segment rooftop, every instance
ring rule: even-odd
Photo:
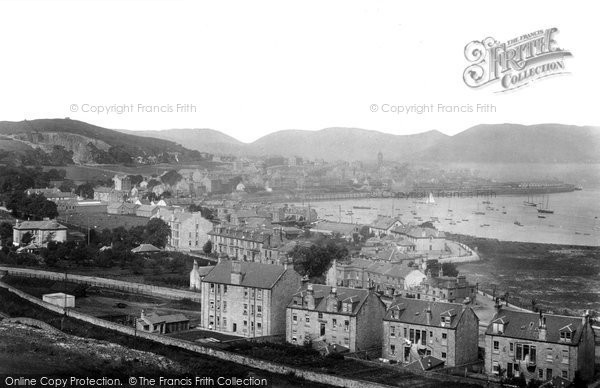
[[[493,334],[493,323],[503,323],[504,327],[502,336],[527,340],[539,341],[539,325],[540,315],[537,313],[500,309],[494,316],[486,331],[486,335],[500,335],[498,334]],[[560,331],[567,331],[571,332],[571,343],[576,344],[579,342],[583,329],[583,318],[558,315],[544,314],[546,329],[546,342],[562,343],[560,336]]]
[[[406,298],[397,298],[397,300],[391,305],[386,314],[385,321],[394,321],[426,326],[433,326],[451,328],[455,328],[465,312],[469,308],[461,304],[449,303],[434,301],[428,301]],[[442,317],[446,317],[450,318],[450,322],[446,323],[442,321]],[[431,316],[428,324],[427,310],[431,310]]]
[[[236,264],[239,264],[241,272],[240,286],[267,289],[272,288],[286,271],[284,266],[272,264],[265,264],[253,262],[235,261]],[[202,281],[208,283],[233,284],[231,277],[233,270],[233,261],[229,260],[223,260],[215,266],[213,270],[208,273]]]

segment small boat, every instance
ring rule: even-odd
[[[575,186],[574,189],[575,191],[579,191],[583,190],[583,187],[581,186]]]
[[[542,215],[538,215],[538,218],[542,218],[545,219],[546,217]]]
[[[503,211],[502,214],[507,214],[507,212],[505,211]]]
[[[482,201],[483,204],[491,204],[491,201]]]
[[[519,221],[515,221],[514,224],[518,226],[523,226]]]
[[[473,214],[478,215],[485,215],[485,212],[478,211],[474,211],[476,212],[473,212]]]
[[[481,224],[480,227],[488,227],[491,225],[489,224]]]
[[[363,209],[370,210],[371,208],[372,207],[364,206],[353,206],[353,209]]]
[[[470,221],[467,219],[462,219],[462,221],[466,222]]]
[[[546,199],[546,204],[545,208],[541,208],[542,204],[540,202],[540,208],[537,209],[538,213],[549,214],[553,214],[554,212],[554,211],[549,209],[548,206],[549,196],[547,196]]]

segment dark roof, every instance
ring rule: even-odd
[[[165,315],[161,316],[155,313],[145,315],[141,319],[151,324],[162,323],[166,323],[185,322],[190,320],[184,315],[179,313],[177,314]]]
[[[508,337],[528,340],[539,341],[539,321],[540,317],[539,313],[517,311],[501,309],[496,313],[486,331],[486,335],[504,336]],[[542,342],[565,343],[560,341],[560,331],[568,331],[572,333],[571,344],[578,344],[580,340],[583,329],[583,318],[558,315],[544,314],[546,322],[546,341]],[[504,327],[503,334],[493,334],[493,323],[504,323]]]
[[[409,370],[418,371],[425,371],[433,369],[439,366],[444,365],[444,361],[439,359],[432,356],[426,356],[404,367]]]
[[[395,233],[409,236],[413,238],[446,238],[445,232],[435,229],[426,227],[422,227],[411,225],[405,225],[393,228],[391,233]]]
[[[456,328],[459,321],[466,310],[471,308],[461,304],[432,301],[428,301],[406,298],[398,298],[389,308],[384,319],[388,321],[395,321],[419,325],[452,328]],[[452,317],[450,324],[446,323],[442,327],[442,317]],[[431,311],[431,318],[429,323],[427,323],[427,313],[428,307]],[[395,313],[398,318],[393,318]]]
[[[328,296],[331,294],[332,288],[336,288],[336,294],[338,302],[351,302],[353,308],[351,313],[346,313],[349,315],[357,315],[369,295],[369,291],[364,289],[358,289],[343,287],[335,287],[317,284],[311,284],[315,301],[315,307],[314,311],[327,312],[327,306],[326,301]],[[302,309],[303,305],[294,304],[294,300],[298,297],[304,298],[309,291],[305,288],[294,294],[292,300],[288,306],[292,308]],[[338,314],[344,314],[339,308]]]
[[[358,232],[360,225],[356,224],[348,223],[341,223],[326,221],[322,221],[311,227],[311,232],[327,232],[335,234],[340,234],[346,236],[350,236],[353,234]]]
[[[277,282],[287,269],[284,266],[272,264],[265,264],[253,262],[235,261],[240,265],[242,277],[239,286],[267,289],[272,288]],[[233,261],[229,260],[223,260],[215,266],[213,270],[204,277],[203,282],[209,283],[232,284],[231,279],[231,275],[233,267]]]
[[[68,228],[60,224],[54,220],[45,220],[43,221],[24,221],[16,223],[13,229],[22,230],[34,230],[32,229],[41,230],[62,230]]]
[[[386,229],[386,230],[393,226],[396,221],[401,221],[398,218],[389,216],[382,216],[380,215],[374,220],[372,224],[368,225],[372,228],[379,229]]]
[[[257,228],[231,227],[233,226],[218,226],[208,233],[208,235],[221,236],[229,238],[258,242],[266,242],[273,233],[272,230]]]

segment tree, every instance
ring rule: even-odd
[[[94,185],[88,182],[80,185],[76,187],[76,193],[80,196],[87,199],[93,199],[94,195]]]
[[[27,232],[21,236],[21,242],[23,245],[27,245],[32,241],[33,237],[33,235],[29,232]]]
[[[333,241],[322,241],[318,244],[307,247],[298,245],[294,247],[291,253],[295,269],[300,275],[312,277],[322,276],[329,268],[334,259],[340,261],[344,260],[348,255],[348,251],[346,247],[337,244]]]
[[[1,223],[0,224],[0,245],[2,246],[6,246],[10,245],[12,240],[13,234],[13,228],[11,224],[7,222],[3,222]]]
[[[171,228],[166,222],[161,219],[157,218],[152,218],[147,224],[144,233],[144,242],[151,244],[157,247],[161,248],[165,247],[171,234]]]
[[[59,190],[62,192],[70,192],[77,188],[77,187],[72,180],[64,180],[60,186],[59,185]]]
[[[203,248],[203,252],[208,255],[209,254],[212,252],[212,244],[211,240],[209,240],[204,244]]]
[[[182,176],[175,170],[171,170],[161,176],[161,181],[166,184],[172,186],[178,183],[182,178]]]
[[[442,268],[444,276],[454,277],[458,276],[458,271],[455,264],[453,263],[442,263]]]

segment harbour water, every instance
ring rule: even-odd
[[[471,197],[465,198],[435,198],[435,204],[420,203],[414,199],[373,198],[345,201],[312,202],[311,206],[317,210],[319,218],[335,221],[369,224],[379,215],[395,215],[401,217],[402,221],[420,223],[432,220],[437,229],[449,232],[510,241],[567,244],[587,246],[600,246],[600,188],[530,197],[522,196]],[[553,215],[538,213],[537,208],[546,208],[546,202],[548,208],[554,211]],[[523,202],[537,203],[538,207],[526,206]]]
[[[400,216],[403,221],[420,223],[437,219],[433,223],[437,229],[450,232],[508,241],[565,244],[600,247],[600,188],[586,190],[553,194],[545,197],[509,196],[461,198],[435,198],[435,205],[416,203],[414,199],[386,199],[376,198],[360,200],[332,202],[314,202],[310,205],[317,210],[320,218],[336,221],[370,224],[379,214]],[[500,294],[506,292],[523,302],[535,299],[539,305],[557,312],[566,309],[575,314],[585,309],[600,310],[600,261],[597,254],[575,248],[566,251],[559,249],[543,257],[516,254],[512,257],[490,257],[484,261],[459,265],[459,271],[488,291],[494,286]],[[537,212],[537,207],[527,206],[523,202],[543,203],[541,207],[546,209],[546,201],[553,214],[542,214]]]

